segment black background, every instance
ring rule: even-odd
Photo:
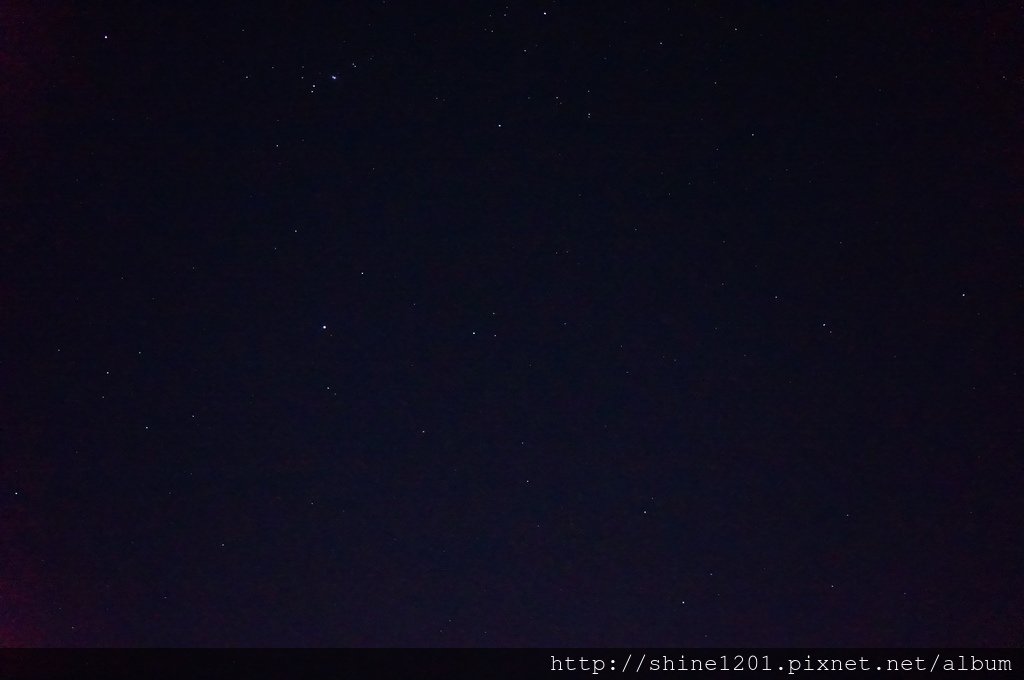
[[[399,3],[134,5],[9,2],[0,17],[1,233],[0,635],[6,645],[101,646],[1015,645],[1021,641],[1024,579],[1021,437],[1021,17],[1015,3]]]

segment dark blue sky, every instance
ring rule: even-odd
[[[579,3],[331,3],[299,9],[249,3],[214,8],[38,6],[25,1],[4,12],[0,53],[2,424],[0,431],[0,634],[5,644],[55,646],[924,646],[1019,645],[1024,578],[1021,436],[1021,21],[1012,3],[787,4]]]

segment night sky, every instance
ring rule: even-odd
[[[1018,3],[361,2],[295,5],[48,3],[5,2],[0,23],[0,644],[42,646],[1010,646],[1024,641],[1024,411],[1020,370],[1023,363],[1024,16]]]

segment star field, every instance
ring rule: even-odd
[[[15,646],[1016,646],[1024,633],[1024,466],[1021,449],[1020,15],[1012,4],[869,7],[841,4],[748,5],[370,2],[314,5],[115,9],[14,3],[0,49],[0,184],[3,425],[0,443],[0,644]]]

